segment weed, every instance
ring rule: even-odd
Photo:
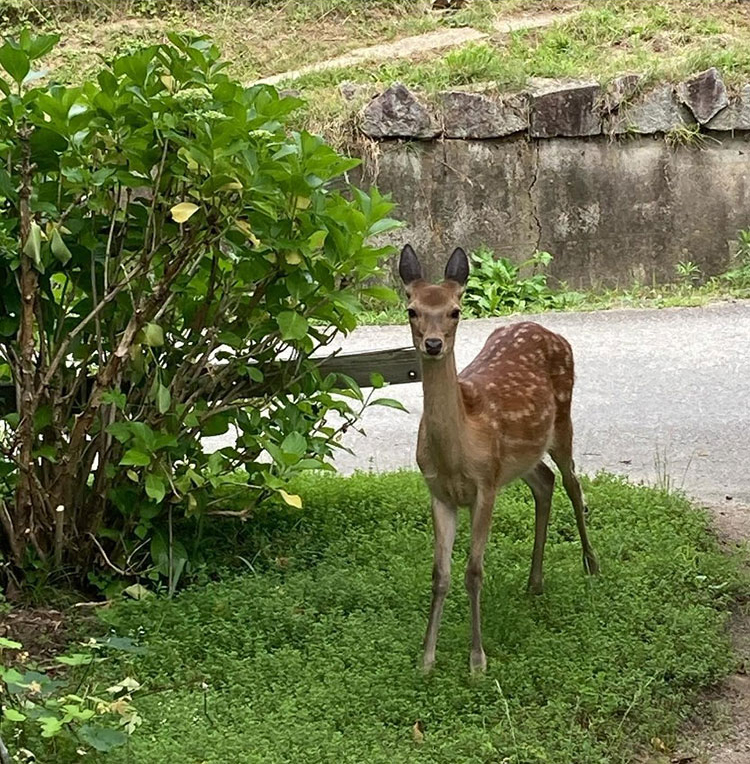
[[[517,264],[506,258],[496,257],[492,251],[485,247],[481,247],[471,255],[472,267],[463,298],[464,313],[468,316],[489,316],[507,313],[540,310],[555,307],[561,307],[564,303],[564,294],[555,293],[547,284],[548,277],[544,270],[552,260],[552,256],[545,252],[538,252],[524,262]],[[527,271],[531,271],[527,276],[523,273]]]
[[[678,262],[675,266],[675,271],[678,279],[682,284],[693,285],[697,284],[701,279],[702,275],[699,266],[690,260]]]
[[[738,583],[737,562],[723,555],[707,528],[707,517],[678,496],[602,476],[586,484],[592,534],[603,562],[603,574],[593,581],[583,576],[573,514],[561,491],[555,495],[546,560],[547,593],[539,599],[523,595],[532,545],[533,503],[524,485],[511,486],[499,499],[486,562],[484,627],[489,666],[485,680],[470,682],[467,667],[469,620],[464,587],[454,586],[447,600],[437,668],[427,680],[415,670],[429,601],[432,543],[428,495],[418,474],[398,473],[345,478],[307,477],[293,486],[305,501],[303,510],[268,508],[231,541],[206,538],[215,560],[231,560],[237,574],[221,573],[217,581],[189,589],[170,601],[152,599],[113,607],[102,616],[124,634],[144,629],[150,652],[129,671],[150,690],[138,704],[145,726],[132,741],[132,761],[279,763],[417,762],[448,764],[488,761],[600,764],[633,761],[634,750],[654,737],[669,742],[696,692],[731,670],[732,658],[723,626]],[[461,581],[468,547],[469,519],[462,514],[456,547],[454,581]],[[252,562],[253,572],[236,559],[235,553]]]
[[[643,308],[684,307],[697,306],[731,297],[750,298],[750,230],[740,232],[733,268],[723,274],[706,279],[697,264],[689,260],[678,262],[675,266],[676,283],[647,285],[636,281],[631,286],[603,289],[592,288],[586,291],[571,290],[564,281],[552,287],[545,269],[552,259],[550,253],[539,252],[525,262],[517,264],[505,258],[497,258],[490,249],[483,247],[470,255],[473,265],[464,297],[465,317],[485,317],[552,310],[587,311],[637,307]],[[407,322],[402,308],[371,299],[357,318],[360,324],[387,325]]]
[[[720,280],[734,289],[747,291],[750,287],[750,230],[746,229],[739,232],[734,264],[733,267],[720,277]]]
[[[2,761],[10,761],[10,750],[14,751],[13,761],[70,761],[94,752],[108,752],[129,742],[129,737],[143,722],[133,703],[133,696],[140,688],[140,684],[129,676],[115,683],[103,683],[100,664],[116,651],[138,654],[145,652],[130,639],[111,636],[104,639],[90,639],[82,643],[76,652],[54,655],[51,660],[40,662],[23,650],[23,643],[0,636],[0,695],[3,711],[0,729],[9,749]]]
[[[675,126],[666,133],[664,137],[667,144],[670,148],[675,149],[679,147],[684,147],[698,149],[702,149],[708,141],[719,143],[717,139],[701,131],[700,124],[687,124]]]

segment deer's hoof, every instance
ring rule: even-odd
[[[481,651],[472,651],[470,658],[470,671],[472,675],[485,673],[487,664],[485,653],[482,649]]]
[[[584,572],[589,575],[597,575],[600,571],[599,563],[595,553],[592,551],[584,552],[583,561]]]

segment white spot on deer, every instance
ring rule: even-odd
[[[534,413],[533,409],[529,408],[524,408],[506,412],[505,416],[508,420],[513,421],[520,421],[530,416]]]

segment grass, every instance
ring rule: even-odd
[[[0,29],[8,33],[24,23],[61,33],[62,42],[50,63],[57,79],[78,82],[99,65],[99,56],[160,41],[169,29],[192,29],[212,36],[223,50],[233,75],[248,81],[329,59],[353,49],[448,27],[471,26],[488,34],[487,39],[447,51],[433,51],[394,61],[365,63],[306,75],[283,84],[300,90],[309,105],[300,122],[340,144],[347,137],[343,128],[367,97],[399,79],[430,94],[445,88],[482,84],[501,90],[522,88],[531,77],[593,77],[603,82],[623,71],[638,70],[652,79],[675,80],[706,67],[717,65],[731,84],[738,84],[750,75],[750,13],[743,3],[669,0],[576,0],[569,2],[514,0],[475,0],[456,13],[433,13],[429,0],[380,0],[357,4],[342,0],[287,0],[283,2],[239,0],[180,0],[171,3],[164,0],[52,0],[43,4],[33,0],[0,0]],[[496,22],[521,13],[578,10],[580,15],[547,28],[503,34],[495,31]],[[366,86],[362,98],[347,102],[338,94],[339,83],[350,80]]]
[[[146,724],[132,739],[132,750],[108,761],[201,764],[396,762],[510,762],[514,764],[624,764],[656,738],[668,751],[698,692],[731,670],[733,661],[724,627],[738,581],[738,562],[722,554],[709,530],[706,515],[678,496],[602,476],[587,484],[591,533],[604,568],[596,580],[584,577],[572,510],[561,494],[556,494],[546,560],[546,594],[536,599],[523,594],[531,552],[533,506],[524,486],[512,486],[500,499],[486,561],[484,621],[489,673],[477,682],[468,678],[468,604],[461,584],[468,542],[466,517],[462,518],[455,552],[454,586],[447,601],[434,675],[424,678],[416,669],[429,598],[432,544],[427,495],[418,474],[399,473],[345,478],[309,477],[294,487],[306,500],[302,511],[268,509],[228,546],[216,549],[217,560],[242,555],[234,561],[242,573],[224,573],[219,580],[188,589],[170,601],[157,599],[118,605],[101,616],[120,633],[143,637],[150,653],[124,668],[146,686],[138,705]]]
[[[338,55],[350,49],[405,35],[416,34],[436,28],[440,21],[428,13],[429,0],[376,0],[366,3],[351,3],[346,0],[286,0],[282,2],[242,0],[176,0],[53,0],[43,3],[32,0],[0,0],[0,28],[8,33],[29,22],[36,28],[52,29],[61,33],[61,42],[52,63],[57,79],[76,83],[99,66],[99,56],[108,56],[131,47],[139,47],[163,41],[168,30],[191,30],[210,35],[224,52],[234,76],[247,81]]]
[[[448,88],[480,86],[502,92],[523,89],[532,78],[593,78],[605,85],[616,75],[630,70],[645,74],[644,85],[649,81],[674,81],[711,66],[718,66],[731,86],[740,85],[750,74],[750,46],[747,35],[750,19],[745,9],[731,3],[672,2],[666,1],[650,3],[627,0],[607,0],[603,2],[578,2],[565,6],[582,11],[576,17],[544,29],[520,30],[509,35],[494,33],[485,41],[469,43],[446,53],[434,53],[412,60],[366,64],[307,74],[286,83],[300,90],[309,101],[308,120],[334,138],[343,122],[353,117],[359,103],[344,104],[335,89],[342,81],[364,83],[372,95],[397,80],[423,91],[429,99],[432,94]],[[492,20],[497,21],[505,14],[496,9]]]

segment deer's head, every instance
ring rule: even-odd
[[[421,266],[415,253],[411,246],[406,244],[401,253],[399,263],[399,274],[406,287],[407,307],[414,345],[424,358],[439,359],[453,352],[456,329],[460,315],[460,299],[469,274],[469,261],[463,249],[456,248],[449,259],[445,269],[444,281],[439,284],[431,284],[424,280]]]

